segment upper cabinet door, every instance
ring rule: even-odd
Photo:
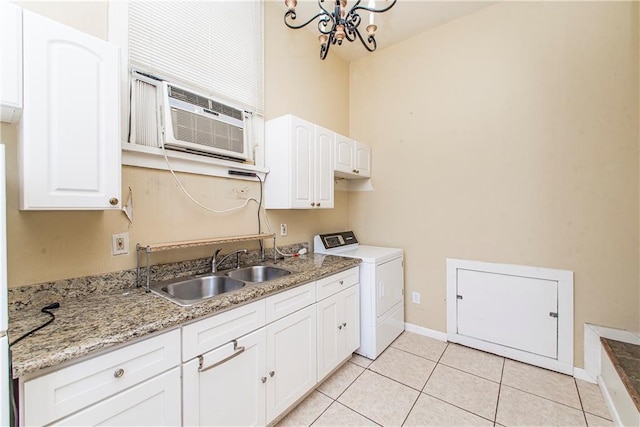
[[[292,128],[291,131],[292,137],[290,143],[291,143],[292,161],[291,165],[292,169],[292,207],[297,208],[310,208],[315,204],[314,189],[315,183],[314,154],[314,125],[298,118],[292,117],[291,124]]]
[[[64,209],[104,209],[119,208],[121,188],[119,101],[119,49],[112,44],[24,10],[23,14],[24,104],[20,143],[21,209],[51,210]]]
[[[371,175],[371,148],[367,145],[341,135],[336,134],[335,139],[335,155],[334,170],[337,177],[349,179],[360,178],[369,178]]]
[[[371,147],[365,144],[355,141],[354,152],[355,161],[355,165],[356,174],[360,177],[365,178],[369,178],[371,175]]]
[[[14,4],[7,1],[0,1],[0,51],[2,55],[0,62],[0,121],[6,122],[17,123],[20,117],[22,106],[22,9]]]
[[[325,208],[334,208],[334,176],[333,171],[334,167],[333,158],[333,149],[335,133],[329,130],[316,125],[315,128],[315,157],[316,179],[315,183],[316,187],[316,207]]]
[[[335,171],[350,174],[352,173],[355,166],[354,153],[354,145],[355,141],[342,135],[336,134],[335,147]]]

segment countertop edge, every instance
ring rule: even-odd
[[[97,294],[88,298],[66,300],[61,302],[61,307],[66,308],[68,312],[56,310],[56,319],[45,333],[38,332],[20,342],[13,349],[13,378],[32,378],[73,363],[111,351],[137,340],[219,314],[241,306],[296,287],[304,285],[358,266],[361,259],[310,254],[305,264],[315,265],[317,260],[331,260],[330,266],[322,265],[313,267],[296,275],[254,285],[249,289],[231,292],[189,307],[181,307],[154,293],[146,293],[143,288],[109,294]],[[20,313],[28,318],[10,320],[10,331],[23,330],[16,337],[27,331],[44,319],[37,309],[30,309]],[[108,313],[96,314],[91,312],[107,311],[119,303],[118,313],[110,317]],[[138,322],[128,322],[139,313],[143,318]],[[107,324],[104,332],[107,336],[99,332],[102,323]],[[73,323],[81,323],[85,317],[89,319],[86,325]],[[108,303],[110,298],[116,300],[113,304]],[[132,307],[124,307],[128,301]],[[78,316],[73,315],[74,310],[78,312]]]

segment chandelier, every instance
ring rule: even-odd
[[[330,46],[336,44],[341,45],[345,39],[350,42],[359,39],[364,47],[370,52],[375,51],[377,46],[375,38],[377,27],[374,22],[374,13],[386,12],[394,6],[397,0],[393,0],[388,4],[388,0],[384,0],[385,6],[379,9],[375,9],[375,0],[369,0],[367,6],[360,5],[361,0],[357,0],[351,8],[347,11],[347,0],[335,0],[335,6],[332,11],[324,7],[324,0],[318,0],[319,12],[303,24],[297,25],[293,24],[297,16],[295,9],[298,0],[284,0],[288,10],[284,16],[284,22],[289,28],[296,29],[303,28],[319,17],[318,24],[320,48],[320,57],[323,61],[328,53]],[[365,27],[366,37],[365,39],[358,28],[362,21],[359,11],[369,12],[369,24]]]

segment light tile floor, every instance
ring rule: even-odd
[[[348,362],[325,381],[279,423],[277,427],[292,426],[502,426],[614,426],[598,386],[572,377],[458,345],[439,341],[405,331],[375,362],[355,354]]]

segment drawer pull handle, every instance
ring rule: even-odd
[[[202,355],[198,356],[199,358],[199,363],[198,372],[204,372],[214,368],[234,358],[239,355],[245,351],[245,346],[238,346],[237,340],[233,340],[234,348],[234,353],[219,361],[207,367],[203,366],[204,359]]]
[[[114,377],[116,378],[120,378],[124,375],[124,371],[125,372],[123,368],[118,368],[114,373]]]
[[[261,377],[260,379],[262,383],[266,383],[267,379],[267,377]]]
[[[275,371],[271,371],[268,373],[270,377],[274,377],[275,373]]]

